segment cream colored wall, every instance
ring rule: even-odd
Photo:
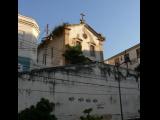
[[[64,43],[63,45],[64,40],[64,36],[60,36],[62,37],[55,38],[55,39],[50,41],[47,45],[47,49],[46,53],[47,55],[46,60],[46,64],[45,66],[51,67],[54,66],[64,65],[64,57],[62,55],[64,51],[63,48],[64,50]],[[43,56],[45,53],[45,47],[41,47],[43,48],[38,49],[38,64],[40,65],[44,65],[43,63]],[[53,51],[53,58],[52,55],[52,49]]]
[[[48,52],[50,56],[47,57],[50,57],[50,59],[48,59],[48,63],[49,61],[53,67],[54,66],[64,65],[64,59],[63,61],[64,57],[62,55],[64,52],[63,48],[64,50],[64,43],[63,45],[64,41],[64,36],[62,36],[54,40],[52,40],[48,47],[49,47],[49,51]],[[51,59],[51,50],[53,47],[53,58]]]
[[[19,20],[22,21],[23,19],[24,22],[28,22],[34,26],[36,29],[37,31],[36,35],[37,33],[37,38],[38,36],[37,32],[38,33],[41,31],[39,31],[39,27],[36,21],[30,17],[24,16],[20,14],[18,14],[18,22]]]
[[[75,45],[76,40],[73,38],[77,38],[79,35],[79,38],[83,41],[81,42],[83,54],[88,57],[96,61],[103,61],[101,60],[100,51],[102,51],[102,47],[99,42],[98,38],[85,27],[84,28],[84,24],[79,24],[81,25],[72,26],[68,27],[72,30],[69,31],[69,45]],[[91,40],[94,41],[95,45],[96,56],[94,57],[90,56],[90,46],[89,42],[91,42]],[[83,33],[86,33],[87,34],[87,38],[85,38],[87,39],[83,38]]]
[[[74,38],[77,38],[77,35],[79,35],[78,39],[82,39],[81,46],[82,44],[82,50],[84,55],[96,61],[102,61],[102,59],[100,51],[102,51],[102,45],[100,45],[100,42],[95,35],[92,34],[89,30],[85,28],[83,24],[82,24],[74,26],[75,25],[73,25],[66,27],[65,32],[65,37],[63,34],[61,37],[55,38],[48,43],[47,46],[47,55],[45,68],[46,67],[58,66],[65,65],[65,61],[63,56],[61,55],[64,53],[65,45],[70,44],[68,45],[74,46],[76,41]],[[38,49],[38,64],[40,65],[44,65],[43,62],[43,55],[45,51],[45,49],[46,48],[42,47]],[[95,44],[96,57],[91,57],[90,54],[90,45],[89,43],[91,39],[95,42],[96,46]],[[83,36],[84,30],[88,37],[86,38],[88,39],[84,39]],[[53,58],[51,58],[51,51],[52,47],[54,50]]]

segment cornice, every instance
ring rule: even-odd
[[[31,27],[35,28],[38,33],[40,32],[38,24],[36,24],[36,22],[32,19],[29,20],[25,19],[19,17],[18,19],[18,23],[20,23],[31,26]],[[32,21],[33,21],[33,22],[32,23]]]

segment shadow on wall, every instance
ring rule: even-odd
[[[21,56],[30,58],[34,60],[38,59],[37,58],[37,48],[38,44],[37,43],[37,39],[33,34],[29,33],[18,33],[18,56]]]
[[[26,71],[30,70],[31,64],[36,62],[37,56],[37,39],[34,35],[30,33],[26,33],[23,31],[18,31],[18,70]]]
[[[31,50],[36,49],[37,51],[37,44],[38,46],[37,42],[38,44],[37,39],[33,34],[29,33],[21,32],[19,33],[18,34],[18,53],[19,51],[18,55],[21,51],[33,51]]]
[[[30,33],[20,30],[18,30],[18,39],[29,40],[36,40],[37,38],[33,35],[35,34]]]
[[[82,56],[81,51],[79,51],[79,48],[68,49],[68,50],[66,53],[64,50],[56,48],[49,46],[48,46],[45,48],[38,49],[37,54],[38,57],[37,61],[39,65],[45,65],[49,67],[49,66],[51,67],[56,66],[60,66],[70,64],[69,60],[66,59],[69,58],[74,59],[76,64],[82,63],[84,62],[80,62],[82,61],[80,60],[84,58],[80,56]],[[83,50],[83,55],[89,59],[89,61],[93,61],[102,62],[104,60],[103,57],[103,51],[93,51]]]
[[[31,59],[30,58],[18,56],[18,67],[21,67],[17,69],[19,70],[19,69],[23,71],[28,71],[30,68]]]
[[[103,51],[91,51],[83,50],[82,52],[84,53],[82,54],[94,61],[102,62],[104,60],[103,55]]]
[[[82,51],[83,55],[79,52],[81,51],[74,51],[74,50],[70,52],[63,52],[65,53],[61,55],[64,57],[65,61],[65,65],[72,64],[77,64],[95,62],[103,62],[103,51],[90,51],[84,50]]]

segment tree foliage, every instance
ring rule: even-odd
[[[81,45],[72,46],[66,45],[66,50],[64,54],[63,55],[68,62],[69,60],[69,63],[74,64],[82,63],[86,63],[90,62],[90,60],[84,56],[82,50],[81,49]]]
[[[49,100],[42,98],[34,107],[33,105],[29,108],[27,108],[19,113],[18,114],[18,120],[57,120],[57,118],[55,117],[56,116],[50,113],[53,111],[55,105],[53,104],[55,103],[50,103]]]
[[[64,23],[60,25],[55,27],[52,31],[49,36],[50,38],[53,37],[51,38],[58,37],[61,35],[63,34],[61,33],[64,33],[65,26],[69,24],[68,23]]]
[[[103,118],[103,116],[90,115],[90,113],[91,113],[93,109],[91,108],[87,109],[86,109],[83,111],[84,115],[85,116],[81,116],[80,119],[81,120],[102,120]]]

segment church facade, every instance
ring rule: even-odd
[[[100,62],[103,61],[103,43],[105,39],[102,35],[98,33],[94,30],[87,24],[83,22],[79,23],[81,24],[65,24],[58,28],[57,26],[57,29],[62,29],[63,32],[59,35],[52,38],[50,38],[46,37],[41,43],[38,47],[38,59],[37,61],[39,65],[47,67],[56,66],[60,66],[65,65],[67,64],[65,59],[63,55],[62,55],[64,52],[66,48],[66,45],[74,46],[78,44],[80,44],[82,47],[83,54],[91,60]]]

